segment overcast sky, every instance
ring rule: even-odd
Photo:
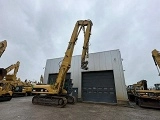
[[[90,40],[91,45],[90,48],[90,53],[118,49],[120,50],[123,61],[123,65],[126,84],[133,84],[140,80],[145,79],[148,81],[148,85],[152,87],[154,83],[160,83],[160,77],[152,59],[151,52],[154,49],[160,50],[160,0],[75,0],[13,0],[0,0],[0,41],[6,39],[8,43],[7,49],[2,56],[0,62],[1,67],[5,68],[12,64],[16,63],[19,59],[20,63],[20,68],[17,77],[19,77],[23,80],[27,79],[32,80],[39,80],[41,74],[44,74],[44,69],[47,59],[61,57],[63,57],[76,21],[86,19],[91,19],[93,23],[92,34]],[[81,49],[77,49],[82,46],[82,41],[78,41],[73,55],[81,54]]]

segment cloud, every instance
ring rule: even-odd
[[[122,1],[116,0],[102,0],[101,2],[97,0],[82,0],[76,1],[72,0],[60,1],[54,1],[50,0],[44,1],[43,0],[35,1],[27,0],[29,1],[15,0],[14,2],[12,0],[0,1],[0,13],[1,17],[0,22],[0,40],[8,39],[8,46],[0,61],[1,67],[6,67],[17,62],[19,60],[21,63],[18,75],[22,80],[28,79],[33,80],[39,80],[40,75],[44,73],[44,68],[47,59],[61,57],[65,56],[64,55],[76,21],[82,19],[91,19],[93,23],[92,33],[90,43],[91,43],[90,52],[96,52],[116,49],[120,49],[123,60],[124,58],[123,64],[126,84],[132,84],[142,79],[146,79],[150,86],[159,81],[158,73],[151,56],[151,50],[159,48],[160,15],[160,9],[159,7],[160,1],[156,0],[152,1],[148,0],[120,0]],[[80,33],[79,40],[75,47],[74,55],[81,54],[81,49],[83,42],[83,35]]]

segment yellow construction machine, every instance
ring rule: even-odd
[[[136,93],[136,104],[143,107],[159,108],[160,108],[160,94],[159,85],[157,84],[155,84],[156,89],[154,90],[137,90]],[[152,56],[155,64],[159,73],[160,73],[159,71],[160,67],[160,52],[155,49],[152,51]]]
[[[14,97],[21,96],[27,96],[27,91],[24,86],[24,81],[23,83],[19,77],[17,80],[13,81],[12,85],[13,83],[15,88],[15,90],[14,88],[13,95]]]
[[[4,77],[6,76],[7,72],[7,70],[3,68],[0,68],[0,101],[8,101],[12,99],[12,92],[13,94],[12,89],[12,85],[11,87],[9,83],[5,83],[5,84],[2,82]],[[3,41],[1,41],[0,44],[0,57],[1,57],[5,50],[7,46],[7,41],[5,40]]]
[[[6,81],[6,76],[8,75],[5,75],[3,80],[0,81],[0,101],[4,101],[11,100],[12,99],[13,91],[14,86],[11,84],[12,80],[8,79]],[[14,69],[15,65],[16,64],[13,64],[11,65],[5,69],[6,73],[6,74],[10,72],[10,71]]]
[[[147,81],[145,80],[140,80],[142,81],[138,81],[136,84],[130,85],[128,85],[127,88],[128,99],[133,102],[135,101],[135,97],[137,89],[138,90],[147,90],[148,89],[147,86]]]
[[[27,97],[28,96],[32,95],[32,85],[28,80],[27,82],[27,78],[23,83],[23,88],[25,89],[26,93]]]
[[[80,20],[76,22],[76,23],[70,39],[69,44],[66,51],[60,67],[59,72],[57,76],[56,81],[53,85],[36,85],[33,87],[33,91],[32,93],[36,94],[32,99],[32,103],[35,104],[51,105],[55,105],[58,107],[63,107],[68,103],[75,103],[75,98],[72,96],[68,95],[66,90],[64,88],[65,78],[67,73],[71,66],[72,55],[74,50],[75,45],[79,35],[80,31],[83,30],[84,34],[84,41],[82,54],[81,59],[81,68],[85,70],[87,70],[88,69],[87,64],[88,66],[88,61],[86,60],[88,57],[89,40],[90,38],[92,25],[93,25],[91,20]]]
[[[14,69],[14,73],[12,74],[7,74],[5,77],[5,81],[7,81],[13,86],[14,86],[13,92],[13,96],[22,96],[31,95],[32,91],[32,87],[31,84],[30,84],[27,82],[20,81],[22,80],[19,78],[17,78],[17,73],[19,69],[20,63],[18,60],[17,63],[12,65],[7,68],[6,68],[8,72],[9,68],[10,70]]]
[[[5,50],[7,46],[7,41],[5,40],[3,41],[1,41],[0,44],[0,57],[1,57]],[[4,76],[8,73],[7,72],[4,68],[0,68],[0,80],[3,80]]]
[[[26,95],[26,91],[24,87],[23,89],[24,84],[23,83],[20,79],[21,78],[17,78],[17,74],[19,69],[20,63],[18,60],[16,64],[13,64],[11,65],[7,68],[6,69],[7,73],[8,73],[12,70],[14,69],[14,70],[13,74],[8,74],[6,75],[3,81],[3,83],[9,83],[12,87],[13,85],[13,90],[12,88],[13,92],[13,96],[22,96],[20,95],[25,96]]]
[[[0,86],[0,101],[10,101],[12,98],[12,93],[13,95],[12,88],[12,87],[9,83],[5,82],[7,83],[2,83],[1,81]]]

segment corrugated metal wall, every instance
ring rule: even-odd
[[[106,51],[102,52],[94,53],[89,54],[89,65],[88,63],[89,68],[87,71],[94,71],[109,70],[113,70],[114,74],[116,90],[117,101],[128,101],[127,94],[125,86],[125,81],[124,76],[122,63],[120,51],[118,50],[112,50],[110,51]],[[73,57],[70,70],[68,71],[71,72],[71,77],[73,80],[74,85],[75,89],[77,86],[78,90],[78,97],[81,98],[81,77],[82,71],[86,71],[84,70],[81,70],[80,66],[81,60],[81,56],[80,55],[74,56]],[[53,59],[48,59],[46,63],[45,71],[44,76],[44,82],[47,83],[48,77],[49,74],[54,73],[58,73],[59,67],[59,62],[64,58],[57,58]]]

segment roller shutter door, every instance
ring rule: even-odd
[[[109,71],[104,71],[88,72],[83,72],[82,75],[82,97],[83,101],[102,102],[113,103],[115,103],[117,102],[116,98],[115,85],[113,71],[111,70]]]

